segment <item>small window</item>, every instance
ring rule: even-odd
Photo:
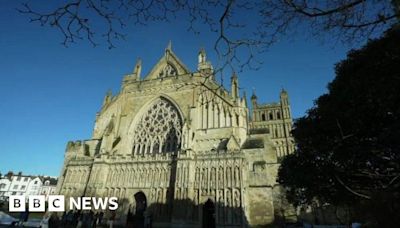
[[[1,185],[0,183],[0,189],[5,188],[6,184],[2,183]]]
[[[16,195],[16,192],[12,192],[12,195]]]
[[[269,113],[269,119],[272,120],[273,120],[273,114],[271,113]]]
[[[39,181],[34,181],[34,184],[37,184],[38,182]]]
[[[20,189],[23,190],[27,189],[26,188],[25,184],[24,186],[23,184]]]
[[[21,177],[19,175],[17,178],[17,181],[20,181],[21,179]]]
[[[13,189],[18,189],[18,185],[14,185]]]
[[[263,113],[261,117],[262,121],[266,121],[266,118],[265,113],[264,115]]]
[[[281,119],[281,116],[279,110],[277,113],[277,119]]]
[[[27,182],[28,181],[28,177],[25,177],[24,180],[24,182]]]

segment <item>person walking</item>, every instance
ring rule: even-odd
[[[114,222],[116,215],[115,211],[113,209],[110,213],[110,216],[108,221],[109,227],[109,228],[113,228]]]

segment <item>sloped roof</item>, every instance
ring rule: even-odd
[[[269,134],[270,132],[268,128],[257,128],[253,129],[250,129],[250,134]]]
[[[242,146],[242,149],[251,149],[264,148],[264,143],[263,139],[252,138],[248,138]]]
[[[190,73],[190,71],[176,55],[171,49],[169,46],[165,51],[164,55],[157,63],[152,69],[148,75],[144,78],[146,80],[159,78],[160,73],[165,67],[170,66],[175,70],[176,70],[177,75],[182,75]]]
[[[47,181],[51,182],[48,184],[53,185],[57,185],[58,179],[54,177],[48,176],[40,176],[40,178],[43,183],[43,184]]]

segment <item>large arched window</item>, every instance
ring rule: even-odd
[[[178,110],[171,102],[163,98],[159,98],[142,116],[135,128],[134,133],[133,154],[143,154],[145,153],[150,154],[167,152],[171,152],[180,149],[182,130],[182,121]]]

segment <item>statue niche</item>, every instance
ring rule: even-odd
[[[173,152],[181,148],[182,128],[183,124],[178,109],[169,101],[163,98],[159,98],[142,116],[136,126],[134,131],[133,154],[137,155]]]

